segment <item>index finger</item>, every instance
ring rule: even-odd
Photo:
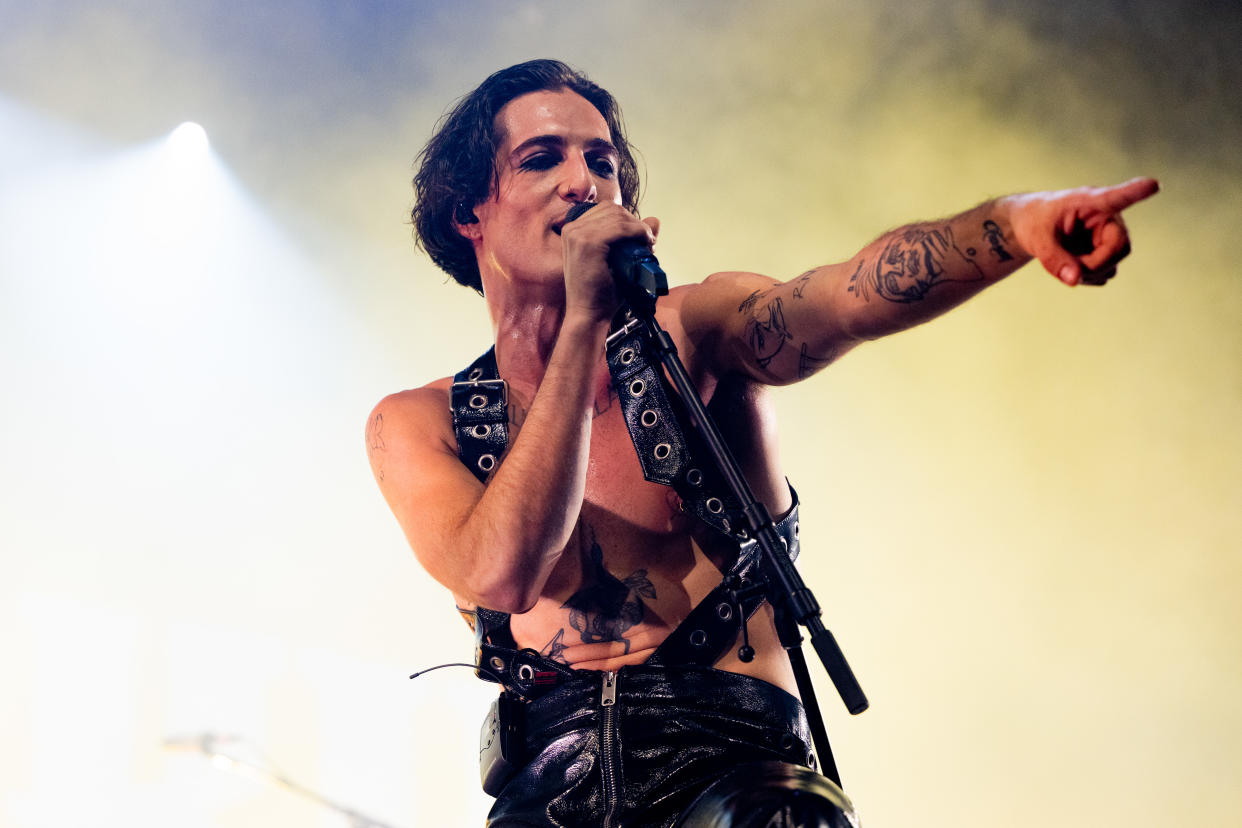
[[[1139,177],[1115,186],[1102,189],[1097,195],[1097,202],[1099,206],[1112,212],[1118,212],[1159,192],[1159,184],[1156,179],[1147,177]]]

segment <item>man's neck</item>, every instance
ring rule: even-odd
[[[541,285],[496,279],[485,296],[492,321],[498,368],[502,376],[533,393],[542,382],[565,316],[565,298],[563,285]]]

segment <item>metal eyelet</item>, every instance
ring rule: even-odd
[[[793,527],[793,534],[796,539],[800,536],[800,522],[796,521]]]
[[[731,619],[733,612],[732,606],[728,603],[721,602],[716,608],[716,612],[719,618],[724,621],[727,621]]]
[[[475,367],[469,374],[467,379],[472,382],[477,380],[481,378],[482,374],[482,368]]]
[[[468,403],[471,408],[478,409],[485,407],[488,403],[488,398],[482,394],[476,394],[471,396]]]
[[[472,429],[473,436],[477,438],[485,438],[489,436],[491,432],[491,426],[486,424],[477,424]]]
[[[531,681],[534,677],[534,671],[532,666],[528,664],[521,664],[518,668],[518,678],[522,681]]]
[[[483,455],[478,459],[477,464],[478,468],[485,472],[489,472],[496,467],[496,460],[495,456],[489,453]]]
[[[629,391],[632,396],[637,397],[642,396],[645,391],[645,382],[641,379],[634,379],[629,386]]]
[[[709,512],[714,514],[718,514],[723,511],[723,502],[717,498],[713,497],[707,500],[705,505]]]
[[[652,409],[645,409],[640,416],[640,421],[642,425],[649,428],[655,425],[659,419],[658,413]]]
[[[498,671],[502,671],[505,666],[504,660],[498,656],[493,656],[490,660],[491,667]]]
[[[619,359],[622,365],[627,365],[627,366],[633,362],[636,356],[635,349],[627,347],[620,352]]]
[[[696,647],[702,647],[706,645],[707,641],[707,635],[705,631],[700,629],[701,630],[695,630],[689,635],[689,640],[692,645]]]
[[[691,468],[686,475],[686,481],[691,485],[696,487],[702,484],[703,480],[703,474],[698,468]]]
[[[671,453],[671,446],[667,443],[658,443],[653,450],[653,454],[656,459],[661,460],[666,459]]]

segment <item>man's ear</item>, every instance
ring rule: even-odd
[[[467,239],[474,240],[480,237],[481,230],[479,226],[478,219],[470,205],[463,201],[458,203],[454,212],[454,226],[458,233]]]

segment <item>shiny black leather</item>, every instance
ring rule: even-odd
[[[800,766],[777,762],[757,762],[739,766],[709,787],[682,817],[674,828],[859,828],[860,822],[851,801],[837,785],[822,775]]]
[[[644,665],[623,668],[615,674],[615,705],[602,704],[605,673],[580,670],[573,680],[526,706],[528,762],[501,791],[489,816],[489,828],[524,826],[607,826],[611,828],[658,828],[670,826],[707,787],[741,763],[769,760],[809,766],[811,738],[800,701],[781,689],[758,679],[703,667],[653,667]]]

